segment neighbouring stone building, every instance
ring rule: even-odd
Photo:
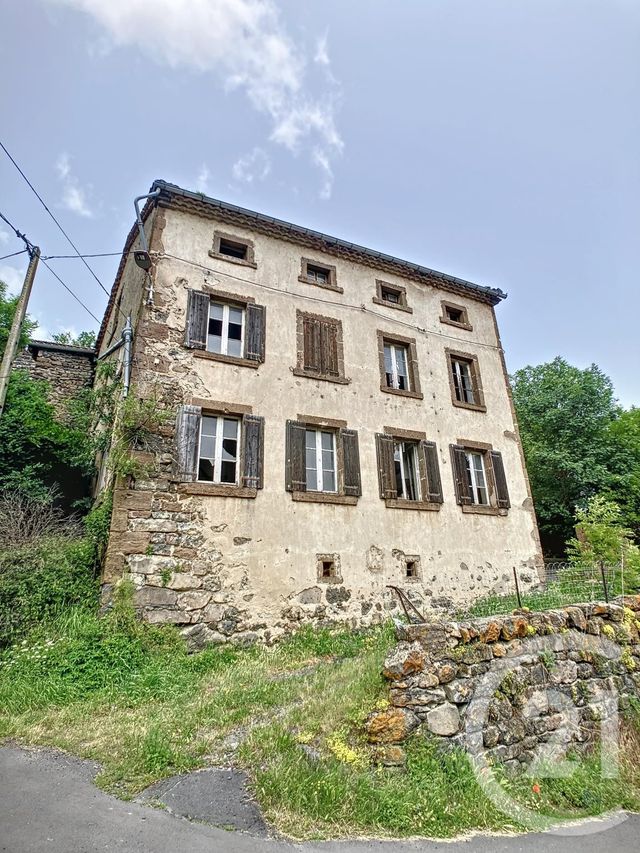
[[[81,392],[92,386],[94,377],[96,354],[94,349],[58,343],[50,341],[33,340],[17,355],[12,369],[27,371],[32,379],[49,383],[47,393],[59,416],[64,418],[67,404]]]
[[[117,341],[128,314],[134,323],[132,395],[153,400],[168,417],[151,452],[139,454],[149,474],[116,483],[110,540],[104,570],[106,589],[126,572],[137,586],[137,601],[147,620],[180,624],[193,642],[270,638],[303,621],[366,624],[380,620],[397,605],[388,585],[399,585],[424,607],[464,601],[503,588],[517,570],[523,587],[535,583],[542,555],[494,310],[504,293],[157,181],[143,214],[152,263],[149,274],[135,264],[133,252],[141,247],[135,226],[129,236],[97,343],[100,355]],[[112,355],[122,364],[123,348]]]

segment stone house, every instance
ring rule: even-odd
[[[98,339],[101,355],[117,340],[128,314],[133,322],[132,394],[155,400],[168,417],[151,452],[143,455],[149,475],[116,483],[110,540],[104,570],[106,589],[125,572],[135,581],[137,601],[147,620],[179,624],[194,642],[270,638],[300,622],[366,624],[381,620],[398,605],[388,585],[399,585],[423,608],[462,602],[512,584],[514,567],[524,587],[535,582],[542,558],[535,518],[494,310],[505,294],[156,180],[143,214],[152,263],[149,273],[135,265],[134,251],[141,247],[136,226],[131,230]]]

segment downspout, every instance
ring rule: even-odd
[[[131,379],[132,355],[132,348],[133,332],[131,320],[131,316],[128,314],[122,333],[122,338],[124,347],[123,360],[123,399],[127,398],[129,392]]]

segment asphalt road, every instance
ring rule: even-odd
[[[640,849],[640,816],[633,815],[605,831],[595,831],[603,826],[592,821],[589,834],[565,835],[478,836],[455,842],[434,842],[425,840],[405,842],[356,841],[295,844],[228,831],[174,817],[166,812],[136,803],[123,802],[102,792],[93,785],[92,779],[97,769],[95,765],[49,751],[33,751],[0,746],[0,852],[9,853],[111,853],[118,851],[129,853],[260,853],[410,853],[535,853],[599,853],[606,847],[620,853],[637,853]]]

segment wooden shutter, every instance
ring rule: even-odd
[[[266,310],[264,306],[257,305],[249,303],[246,308],[246,328],[245,357],[250,360],[256,361],[262,363],[265,358],[265,316]]]
[[[328,375],[339,376],[338,345],[338,327],[336,322],[320,322],[320,335],[321,373]]]
[[[343,474],[343,489],[345,495],[358,497],[362,494],[361,487],[361,477],[360,468],[358,435],[357,431],[345,428],[341,428],[339,433],[342,444]]]
[[[305,370],[319,373],[322,372],[321,341],[321,322],[315,318],[303,316],[303,330],[304,362],[303,366]]]
[[[288,420],[286,426],[286,490],[291,491],[306,491],[306,467],[305,463],[306,445],[306,427],[303,423]]]
[[[397,492],[395,474],[394,449],[394,441],[393,437],[385,434],[376,434],[376,443],[380,496],[383,499],[397,499]]]
[[[443,498],[442,487],[436,443],[429,441],[423,440],[420,442],[421,454],[424,467],[426,483],[423,484],[423,500],[436,503],[443,503]]]
[[[472,501],[466,466],[466,462],[465,447],[458,445],[450,445],[452,466],[457,503],[461,505],[470,505]]]
[[[496,492],[496,501],[498,508],[507,509],[511,507],[507,483],[502,455],[500,452],[491,450],[489,454],[491,462]]]
[[[205,349],[208,330],[210,299],[209,295],[200,291],[193,290],[189,290],[188,295],[187,318],[185,333],[185,346],[198,349]]]
[[[185,482],[193,481],[197,479],[199,456],[199,436],[201,416],[201,408],[197,406],[187,405],[178,406],[175,437],[176,475]]]
[[[263,489],[264,429],[264,417],[247,414],[243,416],[243,444],[244,450],[243,485],[248,488]]]

